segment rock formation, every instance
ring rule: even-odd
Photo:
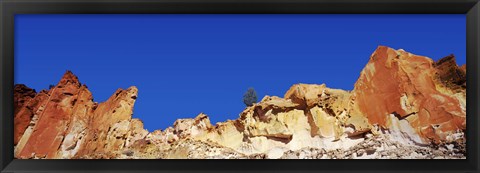
[[[379,47],[372,55],[366,66],[363,70],[356,84],[353,92],[355,102],[360,110],[367,118],[371,124],[377,124],[384,128],[390,128],[393,124],[392,119],[385,115],[393,114],[401,122],[408,122],[403,124],[413,126],[405,128],[413,128],[416,134],[409,134],[408,138],[416,138],[415,142],[422,143],[428,143],[431,139],[436,141],[443,140],[452,132],[459,130],[464,130],[466,125],[466,111],[465,107],[466,93],[466,89],[463,85],[466,80],[466,75],[457,65],[453,56],[448,56],[439,60],[438,62],[434,62],[429,58],[408,53],[402,50],[396,51],[390,48],[384,47]]]
[[[107,101],[99,104],[94,102],[92,96],[86,85],[82,85],[78,80],[79,79],[68,70],[58,84],[54,87],[47,91],[42,91],[37,94],[15,94],[23,98],[19,98],[15,100],[29,100],[25,103],[16,105],[15,109],[19,111],[15,115],[15,154],[17,158],[70,158],[80,155],[84,155],[105,154],[105,156],[110,157],[110,151],[121,150],[124,146],[126,141],[138,138],[137,133],[143,133],[136,128],[143,130],[143,125],[138,125],[138,120],[132,120],[133,108],[137,93],[137,89],[134,86],[126,90],[119,90]],[[22,85],[14,87],[21,91],[28,91],[29,89]]]
[[[14,90],[15,122],[14,135],[15,157],[20,159],[39,158],[129,158],[165,159],[172,158],[269,158],[273,159],[308,158],[465,158],[466,100],[466,65],[458,67],[452,54],[436,62],[426,57],[416,55],[403,51],[381,46],[375,50],[354,86],[352,91],[328,88],[325,84],[296,84],[287,90],[283,98],[275,96],[266,96],[259,102],[241,112],[238,119],[225,121],[212,125],[207,115],[202,113],[191,119],[179,119],[169,128],[147,132],[140,119],[132,119],[133,109],[138,90],[133,86],[125,90],[119,89],[104,103],[95,103],[86,85],[82,85],[76,76],[67,71],[58,84],[48,90],[37,92],[23,85],[16,85]]]

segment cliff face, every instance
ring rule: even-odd
[[[42,91],[37,94],[14,94],[19,96],[18,100],[27,100],[22,104],[16,104],[15,125],[15,154],[17,158],[70,158],[80,155],[86,155],[101,154],[105,153],[105,157],[114,157],[114,155],[109,155],[110,151],[114,151],[122,149],[126,140],[133,138],[136,128],[141,128],[143,131],[143,126],[129,126],[134,122],[139,120],[132,120],[131,116],[133,112],[133,104],[136,98],[137,90],[134,86],[126,90],[119,90],[107,101],[99,104],[94,102],[92,96],[86,85],[83,85],[79,82],[77,77],[68,70],[57,85],[48,91]],[[29,91],[30,89],[20,85],[15,87],[20,91]]]
[[[355,85],[354,90],[348,91],[328,88],[325,84],[295,84],[285,93],[284,97],[266,96],[259,102],[241,112],[238,119],[222,122],[212,125],[207,115],[202,113],[192,119],[179,119],[168,129],[149,132],[144,129],[141,120],[131,118],[138,90],[133,86],[125,90],[119,89],[106,101],[102,103],[93,102],[92,95],[86,86],[81,84],[71,72],[67,72],[56,86],[47,91],[36,92],[23,85],[15,85],[15,158],[29,158],[465,158],[465,153],[463,132],[466,128],[466,66],[458,67],[453,56],[448,56],[436,62],[426,57],[411,54],[407,52],[380,46],[371,56]],[[403,157],[400,153],[410,153]],[[442,151],[438,145],[445,146]],[[437,145],[434,150],[430,145]]]
[[[450,132],[458,130],[462,130],[466,128],[466,110],[465,106],[466,94],[466,88],[464,84],[466,80],[466,75],[457,65],[453,56],[448,56],[436,62],[426,57],[411,54],[402,50],[396,51],[386,47],[379,47],[372,55],[368,63],[361,73],[353,92],[355,96],[355,102],[363,114],[368,118],[370,123],[374,124],[378,124],[382,127],[387,128],[394,126],[397,122],[405,124],[410,124],[414,131],[421,137],[416,142],[426,143],[430,139],[437,141],[446,139]],[[412,138],[416,138],[417,135],[413,135]]]

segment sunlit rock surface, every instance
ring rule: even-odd
[[[350,91],[328,88],[326,84],[294,84],[287,90],[283,98],[275,96],[266,96],[259,102],[240,112],[238,119],[212,124],[207,114],[199,113],[195,118],[179,119],[166,129],[149,132],[145,130],[141,119],[132,119],[134,103],[138,96],[138,88],[119,89],[104,103],[96,103],[86,85],[81,84],[76,76],[68,70],[58,84],[38,93],[24,85],[15,85],[14,102],[15,110],[14,121],[15,125],[14,132],[15,157],[20,159],[69,158],[92,159],[105,158],[112,159],[174,159],[193,158],[216,159],[329,159],[334,158],[357,159],[393,158],[417,158],[432,159],[465,158],[466,100],[466,65],[458,67],[452,54],[436,62],[427,57],[412,54],[405,51],[379,46],[373,53],[354,86],[354,90]]]

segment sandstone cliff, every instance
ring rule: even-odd
[[[170,128],[149,132],[145,130],[141,121],[137,119],[132,119],[133,109],[138,90],[134,87],[118,90],[104,103],[95,103],[86,85],[82,85],[76,76],[67,71],[58,84],[47,91],[36,92],[24,85],[15,85],[15,127],[14,131],[15,157],[24,159],[31,158],[465,158],[465,143],[464,132],[466,128],[466,66],[458,67],[452,54],[436,62],[426,57],[416,55],[403,51],[381,46],[374,51],[351,91],[329,88],[324,84],[296,84],[287,90],[283,98],[275,96],[266,96],[259,102],[241,112],[238,119],[225,121],[212,125],[207,115],[202,113],[191,119],[178,119]]]

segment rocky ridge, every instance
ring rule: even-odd
[[[362,159],[375,158],[465,158],[465,138],[463,134],[466,128],[466,65],[458,67],[452,54],[436,62],[426,57],[412,54],[402,50],[396,50],[380,45],[374,52],[363,70],[352,91],[328,88],[325,84],[294,84],[282,98],[275,96],[266,96],[259,102],[241,112],[238,119],[225,121],[212,125],[207,115],[200,113],[197,117],[190,119],[178,119],[170,128],[149,132],[144,129],[141,120],[132,118],[134,104],[138,94],[137,88],[119,89],[106,101],[102,103],[95,102],[87,86],[80,83],[76,76],[68,70],[58,84],[48,90],[37,92],[23,85],[15,85],[14,143],[15,147],[15,157],[20,159],[41,158],[94,158],[123,159],[144,158],[149,159],[204,158],[286,159],[299,158],[358,158]]]

